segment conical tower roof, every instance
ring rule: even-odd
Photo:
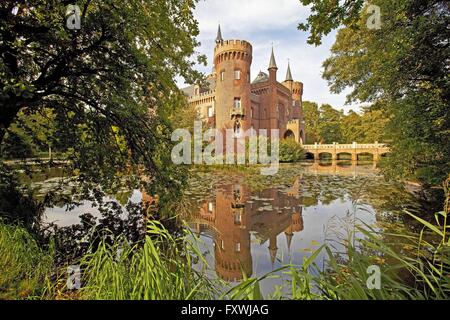
[[[268,67],[269,71],[271,69],[278,69],[275,59],[273,47],[272,46],[271,59],[270,57],[269,69]]]
[[[290,67],[290,62],[288,62],[288,67],[286,75],[286,80],[284,81],[293,81],[293,79]]]
[[[285,233],[287,244],[288,251],[290,251],[291,244],[292,242],[293,234],[291,230],[288,231],[290,232],[285,232]]]
[[[224,42],[223,41],[221,30],[220,24],[218,25],[218,29],[217,36],[215,42],[218,43]]]

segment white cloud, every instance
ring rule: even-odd
[[[208,57],[208,67],[198,67],[203,72],[209,73],[212,67],[211,63],[218,22],[220,22],[224,39],[241,39],[249,41],[253,46],[252,78],[261,70],[266,71],[269,63],[271,45],[273,42],[278,69],[278,80],[284,80],[286,72],[288,58],[290,59],[292,72],[294,79],[304,82],[304,100],[315,101],[319,103],[328,103],[337,108],[342,108],[347,111],[352,108],[357,111],[358,106],[344,106],[346,92],[338,95],[330,93],[327,83],[322,77],[322,63],[330,54],[330,49],[335,39],[335,32],[323,39],[323,44],[319,47],[315,47],[306,43],[308,34],[297,29],[299,23],[306,20],[309,14],[309,9],[301,5],[298,0],[200,0],[195,11],[195,16],[199,23],[200,32],[199,39],[201,45],[198,51]]]

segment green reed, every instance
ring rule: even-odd
[[[102,242],[94,253],[88,255],[82,259],[81,266],[83,273],[83,286],[80,292],[80,299],[138,299],[161,300],[213,299],[217,294],[215,284],[204,275],[203,270],[196,270],[192,268],[194,260],[204,260],[203,256],[189,239],[188,235],[180,240],[173,237],[159,222],[149,220],[146,238],[142,246],[131,246],[123,241],[118,241],[111,247]]]
[[[49,284],[49,278],[52,273],[54,252],[52,244],[47,251],[40,248],[36,241],[28,231],[21,227],[6,225],[0,221],[0,299],[38,299],[43,297]]]

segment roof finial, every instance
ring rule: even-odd
[[[220,44],[219,43],[223,42],[223,38],[222,37],[220,24],[219,22],[217,36],[215,40],[216,44]]]
[[[290,59],[288,59],[288,67],[286,76],[286,80],[284,81],[293,81],[293,79],[290,67]]]
[[[273,44],[272,42],[272,50],[269,66],[268,70],[272,69],[278,69],[276,63],[274,55]]]

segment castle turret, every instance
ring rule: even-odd
[[[292,76],[290,65],[289,61],[288,65],[285,82],[284,80],[282,84],[291,91],[293,100],[300,103],[298,104],[301,106],[303,91],[303,83],[294,80]]]
[[[269,81],[274,82],[276,82],[276,76],[278,68],[275,60],[274,51],[272,46],[272,49],[271,56],[268,69],[269,73]]]
[[[219,23],[218,30],[216,40],[215,39],[216,44],[221,44],[219,43],[223,42],[223,38],[222,37],[220,24]]]
[[[284,81],[289,82],[293,82],[293,79],[290,67],[290,62],[288,62],[288,67],[286,75],[286,80]]]
[[[216,74],[216,128],[234,129],[236,133],[243,132],[251,127],[249,119],[251,112],[250,91],[251,87],[250,80],[250,71],[252,60],[252,48],[251,44],[243,40],[224,40],[216,41],[216,46],[214,52],[214,62]],[[219,28],[218,40],[222,38],[221,33]]]

